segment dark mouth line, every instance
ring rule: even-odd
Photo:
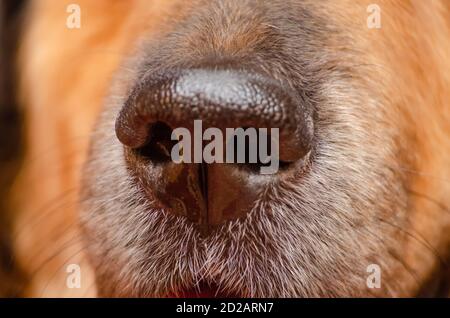
[[[239,298],[242,296],[237,293],[233,293],[225,291],[216,284],[210,282],[202,281],[190,288],[184,289],[179,290],[169,295],[169,297],[182,298]]]

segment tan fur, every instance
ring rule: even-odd
[[[165,8],[171,6],[161,1],[152,1],[150,7],[147,1],[120,1],[113,4],[109,1],[78,1],[82,11],[83,27],[79,30],[66,29],[66,7],[72,1],[36,1],[28,8],[29,18],[23,43],[20,61],[23,103],[27,108],[28,160],[18,186],[17,200],[21,206],[16,225],[17,231],[18,257],[33,277],[31,283],[27,288],[28,295],[43,296],[58,296],[71,295],[73,291],[65,288],[65,263],[84,263],[81,248],[77,225],[76,206],[81,164],[85,158],[91,129],[107,90],[112,74],[142,29],[151,27],[156,24]],[[81,294],[92,294],[93,288],[88,275]],[[78,87],[73,86],[74,79],[79,83]],[[75,295],[80,295],[80,291],[76,291]]]
[[[136,48],[135,42],[144,34],[158,36],[168,27],[164,22],[167,17],[179,14],[184,1],[146,0],[139,1],[79,0],[82,11],[82,29],[70,30],[65,27],[67,1],[38,0],[28,8],[28,17],[19,60],[22,104],[26,111],[27,159],[15,189],[16,216],[15,225],[15,246],[16,256],[22,268],[28,273],[31,282],[24,288],[26,296],[92,296],[96,294],[93,274],[85,257],[77,225],[77,206],[82,164],[86,159],[89,138],[96,118],[108,93],[114,72]],[[392,270],[387,274],[399,284],[398,291],[382,291],[386,295],[409,296],[416,294],[435,269],[439,267],[439,261],[426,246],[417,242],[417,236],[445,259],[450,247],[450,61],[449,10],[444,1],[377,1],[382,10],[382,29],[369,31],[366,26],[366,7],[371,1],[349,1],[330,1],[317,6],[325,16],[347,30],[356,51],[365,53],[363,59],[375,74],[369,81],[379,81],[376,86],[382,88],[381,95],[399,112],[392,112],[389,120],[396,123],[400,136],[395,141],[411,149],[410,157],[402,153],[401,167],[395,162],[385,162],[394,170],[401,171],[407,180],[411,190],[421,195],[410,197],[407,233],[397,231],[398,250],[402,265],[392,263]],[[81,290],[66,288],[66,265],[73,263],[81,264],[83,277]],[[245,38],[232,43],[238,47],[249,43]],[[373,180],[367,180],[368,188]]]

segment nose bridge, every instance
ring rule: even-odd
[[[277,28],[274,28],[272,19],[268,13],[269,6],[264,1],[244,0],[216,0],[208,2],[208,6],[203,6],[199,7],[186,23],[178,30],[178,35],[184,36],[182,41],[177,42],[187,51],[194,52],[203,56],[217,55],[235,58],[245,56],[254,51],[264,46],[264,44],[274,40],[273,36]],[[185,24],[191,27],[185,28]]]
[[[201,119],[206,122],[207,126],[235,128],[244,127],[264,128],[281,127],[284,123],[286,129],[293,129],[295,125],[293,118],[295,110],[291,98],[288,94],[282,95],[275,84],[257,75],[227,70],[195,70],[182,75],[175,81],[174,94],[189,113],[189,119]]]

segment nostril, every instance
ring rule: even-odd
[[[225,147],[223,155],[223,161],[227,161],[227,151],[231,150],[233,157],[231,162],[241,169],[248,171],[250,173],[260,174],[262,167],[268,167],[271,163],[264,159],[259,155],[262,151],[266,152],[268,157],[272,158],[275,154],[272,148],[271,135],[267,134],[262,139],[260,134],[256,134],[256,140],[252,140],[247,136],[243,145],[243,150],[240,146],[240,141],[238,135],[234,135],[231,140],[224,140]],[[158,121],[148,126],[148,136],[147,140],[143,146],[131,150],[140,158],[150,163],[155,164],[166,163],[172,160],[171,153],[178,140],[172,140],[172,134],[173,130],[168,124]],[[292,163],[287,161],[279,160],[279,170],[287,169]],[[228,149],[228,142],[232,145],[233,149]],[[201,164],[208,165],[202,158]],[[242,130],[245,131],[251,127],[243,127]]]
[[[148,129],[148,139],[146,143],[142,146],[133,150],[139,157],[145,160],[150,161],[154,164],[163,163],[167,162],[171,160],[171,155],[170,155],[172,147],[175,145],[176,141],[171,140],[172,128],[164,122],[159,121],[150,125]]]
[[[243,144],[243,150],[239,145],[240,141],[238,135],[234,135],[232,144],[234,148],[232,152],[234,157],[232,161],[239,168],[253,174],[261,174],[262,167],[268,167],[273,163],[270,161],[277,157],[278,161],[278,170],[285,170],[294,163],[290,161],[285,161],[279,158],[278,154],[275,149],[271,149],[273,145],[271,141],[273,136],[269,133],[264,135],[258,134],[254,136],[257,137],[253,140],[248,137],[245,138],[245,142]],[[260,153],[265,153],[267,157],[266,161]],[[242,127],[243,132],[252,127]],[[227,146],[225,151],[229,150]],[[228,140],[225,142],[229,142],[232,140]],[[241,157],[238,156],[242,153]]]

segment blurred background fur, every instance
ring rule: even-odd
[[[0,3],[0,297],[9,297],[20,296],[19,287],[21,281],[21,277],[12,257],[12,253],[10,245],[11,240],[10,225],[10,215],[8,209],[8,194],[20,164],[22,146],[21,127],[21,114],[14,97],[15,88],[14,63],[15,49],[17,45],[19,30],[20,13],[25,1],[15,0],[2,0]]]

